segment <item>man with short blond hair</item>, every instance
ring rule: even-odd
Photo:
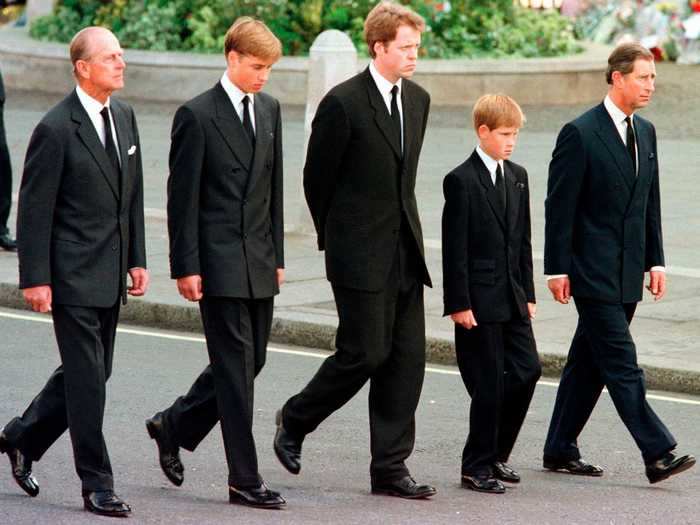
[[[111,32],[98,26],[80,30],[71,43],[71,54],[77,86],[73,92],[47,113],[34,130],[27,152],[18,205],[19,285],[26,301],[36,312],[51,312],[62,364],[23,414],[9,422],[0,435],[0,451],[8,453],[16,482],[32,497],[40,491],[31,471],[32,461],[38,461],[58,437],[69,427],[77,473],[81,480],[85,510],[101,515],[119,517],[129,515],[130,507],[114,494],[112,470],[102,431],[106,393],[105,384],[111,373],[116,329],[121,302],[126,303],[126,295],[141,296],[147,289],[149,278],[146,268],[142,167],[138,132],[132,108],[110,96],[114,91],[122,88],[125,65],[120,44]],[[127,274],[133,283],[127,287]]]
[[[318,248],[325,251],[326,271],[334,293],[339,319],[335,354],[326,359],[314,377],[300,393],[289,399],[278,413],[274,449],[281,462],[291,473],[299,473],[302,442],[305,436],[350,399],[369,381],[369,405],[372,461],[370,467],[372,492],[407,498],[427,498],[437,493],[432,486],[415,483],[405,463],[413,448],[415,437],[415,412],[420,395],[425,367],[425,332],[423,286],[431,284],[423,252],[423,242],[414,189],[418,161],[426,126],[430,102],[428,92],[409,80],[415,69],[424,22],[407,7],[383,1],[369,13],[364,26],[372,62],[365,71],[331,89],[321,102],[314,118],[304,173],[304,189],[318,237]]]

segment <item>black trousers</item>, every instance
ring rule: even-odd
[[[604,386],[607,388],[617,411],[639,448],[645,462],[654,461],[676,446],[676,441],[646,401],[644,375],[637,363],[636,350],[629,329],[637,304],[612,304],[574,298],[579,317],[578,325],[574,336],[558,390],[544,450],[545,459],[558,460],[580,459],[577,439],[589,418]]]
[[[394,481],[409,474],[404,461],[412,453],[415,437],[415,414],[423,382],[425,363],[425,328],[422,280],[418,278],[418,257],[408,243],[400,242],[385,288],[377,293],[332,286],[339,318],[339,324],[336,337],[336,352],[325,360],[315,375],[302,391],[288,400],[283,408],[283,423],[290,433],[301,437],[315,430],[319,424],[353,397],[369,379],[370,384],[369,407],[371,454],[370,474],[374,482]]]
[[[482,323],[468,331],[459,325],[455,325],[455,342],[458,365],[464,384],[472,399],[470,408],[469,433],[462,455],[462,475],[492,474],[492,466],[496,461],[507,462],[524,420],[538,380],[542,373],[530,320],[517,318],[502,323]]]
[[[238,488],[258,487],[262,480],[258,473],[256,449],[252,431],[254,390],[254,379],[264,366],[273,313],[273,298],[245,299],[205,296],[199,303],[204,326],[210,363],[197,378],[187,394],[178,398],[163,414],[167,433],[173,437],[177,446],[193,451],[220,420],[226,456],[229,468],[229,484]]]
[[[109,458],[102,431],[105,402],[105,392],[106,382],[111,375],[115,335],[120,306],[119,302],[111,308],[95,308],[53,304],[52,309],[55,332],[62,363],[53,373],[44,387],[21,416],[13,419],[4,427],[8,441],[32,460],[38,461],[68,427],[70,433],[76,470],[82,482],[83,492],[113,489],[113,477]]]
[[[1,73],[0,75],[0,235],[8,232],[7,223],[10,211],[12,195],[12,175],[9,150],[6,138],[4,123],[4,103],[5,99],[4,88]]]

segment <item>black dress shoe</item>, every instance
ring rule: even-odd
[[[415,499],[428,498],[436,494],[436,488],[425,484],[421,485],[417,484],[411,476],[406,476],[401,479],[386,483],[372,483],[372,493],[399,497],[407,499]]]
[[[39,486],[31,471],[32,465],[32,461],[26,458],[19,449],[14,448],[7,440],[4,433],[0,433],[0,453],[6,453],[10,459],[12,475],[17,484],[30,496],[35,497],[39,494]]]
[[[509,466],[505,463],[501,462],[495,462],[493,465],[493,477],[498,480],[510,483],[519,483],[521,478],[519,474]]]
[[[131,508],[111,490],[89,492],[83,496],[84,504],[84,508],[88,511],[98,515],[112,517],[127,517],[131,512]]]
[[[229,503],[238,504],[257,508],[270,509],[278,509],[286,506],[286,502],[279,493],[271,490],[263,483],[259,487],[243,489],[239,489],[229,486]]]
[[[650,483],[656,483],[666,479],[671,476],[684,471],[692,467],[696,462],[695,456],[690,455],[676,456],[673,452],[668,452],[661,458],[653,462],[646,464],[646,474]]]
[[[461,480],[462,486],[468,489],[479,492],[495,494],[503,494],[506,490],[504,485],[497,479],[487,474],[482,475],[462,475]]]
[[[292,436],[284,427],[282,421],[282,410],[278,410],[276,416],[276,431],[273,445],[277,458],[288,471],[293,474],[299,474],[301,467],[300,458],[303,439],[298,439]]]
[[[15,240],[7,233],[4,234],[0,235],[0,248],[1,248],[7,251],[13,251],[11,252],[17,251],[17,244]]]
[[[146,426],[149,436],[156,441],[158,447],[159,457],[159,462],[162,470],[166,477],[176,486],[181,486],[184,480],[184,468],[179,456],[179,447],[174,445],[164,429],[162,412],[159,412],[151,418],[146,420]]]
[[[601,477],[604,471],[601,467],[590,464],[580,459],[568,461],[557,461],[545,459],[543,462],[543,467],[548,470],[584,476]]]

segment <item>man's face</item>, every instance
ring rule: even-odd
[[[489,156],[495,160],[505,160],[510,158],[514,150],[517,138],[519,132],[519,128],[502,126],[491,130],[485,125],[481,125],[478,129],[478,133],[481,147]]]
[[[100,31],[91,36],[90,45],[90,56],[87,60],[79,61],[76,65],[79,77],[98,90],[110,93],[124,87],[124,71],[126,67],[123,57],[123,51],[116,37],[108,31]]]
[[[244,55],[232,50],[228,55],[227,60],[228,64],[227,73],[232,83],[245,93],[256,93],[262,90],[268,79],[275,60],[258,58],[253,56]]]
[[[400,78],[409,78],[413,75],[417,63],[418,51],[421,41],[421,32],[409,25],[402,25],[397,29],[396,38],[390,42],[380,43],[375,43],[375,63],[378,69],[390,82],[395,83]]]
[[[630,73],[623,75],[618,73],[619,77],[615,81],[615,85],[619,88],[624,103],[629,109],[633,111],[647,106],[655,89],[655,81],[656,75],[655,64],[653,60],[637,59],[634,63],[633,69]]]

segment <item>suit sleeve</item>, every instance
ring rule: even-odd
[[[582,138],[577,127],[571,124],[566,124],[559,134],[550,164],[545,205],[545,228],[544,273],[548,275],[570,274],[573,249],[573,237],[577,205],[586,169],[586,155]]]
[[[19,194],[17,225],[17,231],[20,289],[51,284],[51,247],[52,225],[57,196],[60,185],[64,159],[64,145],[60,139],[61,133],[41,122],[35,129],[29,142]]]
[[[275,247],[276,263],[276,268],[284,268],[284,230],[283,207],[283,161],[281,113],[280,105],[277,103],[277,111],[274,150],[274,164],[272,181],[271,200],[271,214],[273,241]]]
[[[469,200],[466,188],[458,176],[453,173],[445,177],[443,184],[443,190],[445,201],[442,218],[442,247],[444,310],[443,315],[449,315],[453,313],[470,309],[471,305],[469,289]]]
[[[186,276],[200,274],[199,241],[199,213],[200,183],[203,167],[205,148],[205,137],[201,124],[191,109],[181,106],[175,114],[171,135],[171,147],[169,157],[170,172],[167,191],[168,197],[167,208],[170,249],[171,278],[175,279]]]
[[[141,149],[139,135],[135,116],[132,110],[132,128],[135,138],[136,154],[136,170],[134,184],[134,189],[135,193],[132,199],[130,210],[130,216],[128,268],[146,268],[145,228],[144,213],[144,198],[143,175]]]
[[[312,129],[307,152],[307,157],[304,169],[303,185],[306,199],[317,233],[319,250],[323,250],[325,246],[325,224],[330,202],[334,193],[337,182],[338,171],[350,139],[350,124],[344,108],[337,98],[328,94],[321,102],[312,123]]]
[[[646,218],[645,271],[649,271],[653,266],[664,266],[665,262],[663,244],[661,219],[660,188],[658,162],[658,153],[654,160],[655,168],[651,184],[647,207]],[[657,152],[656,132],[652,125],[654,152]]]
[[[527,171],[523,169],[522,174],[523,180],[525,184],[524,190],[525,208],[523,229],[523,233],[521,241],[520,266],[523,287],[527,302],[532,303],[536,303],[533,273],[532,244],[531,241],[531,217],[529,187]]]

